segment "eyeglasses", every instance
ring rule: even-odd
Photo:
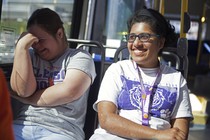
[[[159,35],[146,33],[142,33],[137,35],[132,33],[133,34],[129,34],[125,35],[127,40],[129,43],[133,43],[135,40],[137,36],[138,38],[141,42],[147,42],[152,36],[157,37],[159,37]]]

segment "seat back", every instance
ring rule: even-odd
[[[98,49],[100,50],[101,60],[94,60],[96,71],[97,76],[96,77],[93,84],[91,86],[89,92],[87,107],[86,119],[85,122],[83,130],[84,130],[85,134],[85,140],[89,140],[89,139],[94,132],[94,131],[97,127],[98,122],[97,115],[97,114],[93,108],[93,105],[97,98],[100,85],[104,73],[105,57],[105,51],[103,45],[96,41],[84,40],[72,39],[68,39],[69,44],[71,45],[71,43],[75,43],[77,44],[77,48],[80,49],[86,50],[91,54],[93,55],[92,50],[94,48]]]

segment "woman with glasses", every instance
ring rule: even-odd
[[[168,66],[161,64],[160,63],[158,58],[159,54],[163,48],[168,46],[177,39],[173,26],[172,27],[161,14],[154,10],[145,8],[136,12],[128,21],[127,47],[131,56],[131,60],[125,60],[112,64],[107,70],[102,81],[97,101],[95,102],[93,107],[98,113],[99,123],[99,127],[94,133],[90,139],[93,140],[106,140],[145,139],[172,140],[187,140],[190,120],[193,118],[187,85],[186,81],[181,73]]]

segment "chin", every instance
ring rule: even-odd
[[[142,61],[144,59],[143,56],[138,56],[134,55],[132,56],[131,56],[134,61]]]
[[[48,56],[44,55],[39,55],[41,59],[49,61],[50,59]]]
[[[139,64],[143,62],[142,59],[137,59],[136,58],[132,59],[132,60]]]

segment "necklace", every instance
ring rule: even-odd
[[[142,108],[142,125],[148,126],[149,124],[149,113],[150,101],[151,95],[153,91],[153,87],[155,87],[155,85],[159,76],[160,76],[161,70],[160,68],[159,68],[154,81],[153,82],[150,88],[148,89],[150,90],[146,90],[143,83],[143,79],[139,68],[137,64],[137,63],[134,62],[134,65],[138,73],[138,77],[140,82],[141,88],[141,92],[142,92],[140,97],[141,101],[139,104],[139,107],[141,104]]]

